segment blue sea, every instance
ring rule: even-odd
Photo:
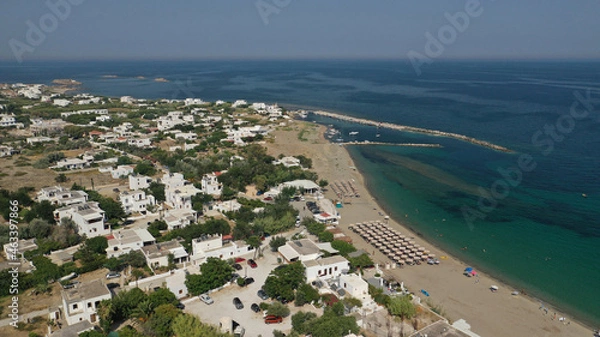
[[[440,61],[423,67],[421,76],[416,75],[410,64],[400,61],[333,61],[255,61],[57,62],[14,64],[0,62],[0,82],[48,83],[57,78],[73,78],[83,83],[81,91],[110,96],[128,95],[140,98],[175,98],[198,97],[208,101],[241,99],[277,103],[284,106],[326,110],[369,119],[457,133],[484,140],[512,149],[515,153],[503,153],[453,139],[406,133],[314,117],[317,122],[341,129],[343,139],[441,144],[442,148],[411,148],[388,146],[351,147],[350,152],[360,170],[365,174],[369,189],[389,214],[408,225],[425,238],[463,260],[550,304],[555,305],[589,324],[600,325],[600,141],[600,63],[594,62]],[[157,77],[167,78],[167,84],[153,81]],[[353,131],[360,132],[355,137],[348,136]]]

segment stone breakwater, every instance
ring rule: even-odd
[[[344,145],[377,145],[394,146],[417,147],[440,148],[444,147],[443,146],[439,144],[414,143],[391,143],[381,142],[361,141],[353,141],[349,142],[345,142],[339,143],[337,144]]]
[[[312,111],[314,114],[331,118],[355,123],[400,131],[425,134],[456,139],[502,152],[510,153],[514,152],[507,148],[485,141],[459,134],[440,131],[422,128],[401,125],[385,122],[381,122],[348,116],[340,114],[323,111]]]

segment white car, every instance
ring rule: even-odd
[[[200,296],[199,294],[199,299],[205,303],[205,304],[209,305],[213,303],[214,303],[214,301],[211,297],[206,294],[201,294]]]

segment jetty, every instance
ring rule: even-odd
[[[361,141],[339,142],[335,144],[344,145],[375,145],[396,146],[417,147],[440,148],[444,147],[440,144],[418,143],[397,143],[379,142],[375,142],[366,140],[365,141]]]
[[[451,138],[471,143],[501,152],[512,153],[513,151],[507,148],[485,141],[459,134],[428,129],[408,126],[385,122],[381,122],[360,118],[352,117],[340,114],[323,111],[311,111],[313,114],[354,123],[374,126],[380,128],[385,128],[400,131],[425,134],[435,136]]]

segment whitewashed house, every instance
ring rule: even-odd
[[[59,186],[54,186],[52,187],[47,187],[43,188],[37,193],[36,200],[39,202],[47,200],[53,205],[61,205],[68,206],[70,205],[84,203],[88,201],[88,195],[85,191],[74,190],[72,191],[66,188]]]
[[[110,226],[107,222],[106,224],[105,213],[102,209],[100,209],[97,202],[88,202],[81,204],[76,204],[59,208],[54,211],[54,218],[59,225],[62,218],[68,218],[73,220],[77,226],[79,235],[85,235],[89,238],[100,236],[105,236],[110,234]]]
[[[111,169],[111,175],[113,179],[119,179],[119,178],[127,176],[134,173],[134,166],[130,165],[120,165],[115,168]]]
[[[84,283],[81,283],[74,288],[61,291],[64,318],[69,326],[80,322],[86,320],[92,323],[96,323],[100,320],[97,314],[97,310],[102,300],[111,300],[111,292],[103,282],[102,280],[95,280]]]
[[[132,174],[128,176],[129,185],[129,189],[132,190],[137,190],[142,189],[149,188],[151,181],[152,183],[152,178],[142,175],[140,175]]]
[[[124,229],[118,230],[107,236],[108,242],[108,247],[106,248],[107,258],[117,257],[134,251],[141,250],[141,248],[156,243],[155,238],[146,229],[138,228],[134,228],[132,229]]]
[[[346,272],[350,269],[349,261],[343,257],[338,255],[317,259],[315,260],[306,260],[301,262],[305,267],[305,275],[308,282],[319,279],[326,280],[339,277],[343,271]]]
[[[286,244],[278,248],[278,251],[286,261],[291,262],[298,261],[304,261],[315,260],[321,256],[322,254],[321,250],[322,248],[309,239],[300,239],[286,242]]]
[[[199,265],[205,263],[207,258],[212,257],[226,260],[227,259],[238,257],[252,251],[254,249],[242,240],[231,242],[223,243],[223,237],[219,233],[214,235],[205,235],[199,238],[192,240],[192,249],[193,253],[191,258],[194,265]]]
[[[197,212],[192,209],[174,209],[172,210],[167,210],[163,216],[163,220],[167,224],[168,230],[172,230],[176,229],[183,228],[193,223],[197,222]]]
[[[51,168],[64,169],[69,170],[82,169],[90,167],[90,162],[86,160],[78,158],[66,158],[56,162],[56,164]]]
[[[218,198],[221,195],[223,186],[218,180],[218,174],[214,173],[204,175],[201,181],[202,192],[213,196]]]
[[[121,192],[119,196],[119,200],[124,210],[127,214],[136,213],[147,214],[147,207],[156,205],[155,199],[153,195],[146,195],[145,191],[141,190],[136,190],[132,191],[127,191]]]
[[[169,255],[173,255],[173,261],[175,264],[187,262],[189,261],[189,256],[182,245],[175,239],[173,240],[154,244],[143,247],[141,250],[145,257],[148,265],[152,269],[163,266],[168,266],[169,259]]]

